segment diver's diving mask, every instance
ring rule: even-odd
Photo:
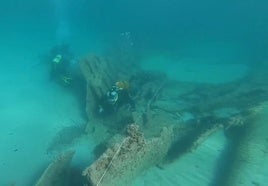
[[[115,104],[117,102],[118,98],[118,93],[115,91],[109,91],[109,93],[108,91],[106,95],[107,97],[107,101],[111,104]]]

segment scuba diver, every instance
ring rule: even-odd
[[[51,78],[62,85],[67,86],[71,85],[71,84],[73,80],[73,70],[74,65],[76,62],[73,58],[73,56],[69,49],[68,45],[64,44],[56,46],[51,50],[50,56],[51,70]]]
[[[68,71],[68,61],[65,60],[61,54],[57,54],[53,59],[51,62],[52,62],[51,69],[51,78],[54,79],[61,84],[67,86],[71,84],[72,79],[69,72]]]
[[[65,44],[60,44],[52,48],[49,54],[45,60],[47,64],[49,61],[49,66],[50,80],[62,86],[70,91],[75,94],[77,98],[78,98],[81,105],[81,109],[86,107],[86,101],[84,100],[86,97],[86,81],[83,76],[82,72],[81,72],[78,60],[75,59],[74,56],[69,47],[69,45]]]
[[[98,106],[98,114],[101,115],[108,115],[116,111],[121,107],[125,105],[125,106],[129,106],[131,110],[134,110],[135,109],[135,105],[130,95],[129,88],[129,83],[126,81],[118,81],[112,86],[110,90],[107,91],[105,95],[104,94],[100,100],[100,104]]]

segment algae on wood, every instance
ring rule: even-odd
[[[102,154],[101,157],[85,170],[84,170],[83,174],[87,179],[89,184],[95,186],[99,185],[106,186],[114,186],[129,185],[132,180],[137,176],[150,167],[158,164],[165,156],[173,140],[173,128],[164,128],[159,137],[153,138],[147,141],[143,136],[143,135],[138,129],[138,125],[131,124],[127,130],[128,136],[124,138],[120,144],[115,144],[112,148],[108,148],[105,153]]]

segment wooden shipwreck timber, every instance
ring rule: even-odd
[[[81,69],[87,84],[86,112],[89,119],[86,129],[87,135],[95,136],[101,144],[105,144],[105,148],[99,157],[81,173],[85,179],[85,184],[89,186],[111,186],[130,185],[133,180],[151,167],[155,166],[164,167],[188,153],[195,151],[200,145],[214,134],[220,131],[224,132],[229,144],[227,156],[232,157],[232,160],[226,162],[226,169],[219,175],[215,179],[224,185],[237,185],[241,183],[248,185],[259,181],[254,179],[248,184],[246,169],[254,169],[254,163],[261,163],[262,155],[267,154],[268,142],[265,132],[268,128],[260,122],[259,118],[263,116],[263,111],[268,109],[266,102],[268,98],[268,82],[264,72],[257,74],[253,72],[243,79],[234,82],[218,85],[212,85],[178,82],[170,80],[162,74],[142,71],[137,67],[130,69],[128,65],[118,64],[118,68],[110,67],[109,60],[94,56],[84,58],[81,62]],[[120,79],[129,80],[134,92],[133,98],[136,104],[135,111],[129,110],[124,106],[112,115],[104,118],[95,117],[95,111],[97,103],[113,83]],[[101,142],[98,135],[103,135]],[[61,168],[66,169],[66,165]],[[43,174],[42,179],[46,178]]]

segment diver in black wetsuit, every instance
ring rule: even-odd
[[[77,68],[76,66],[78,66],[78,62],[74,59],[73,55],[69,48],[70,47],[66,44],[62,44],[60,45],[54,46],[50,52],[50,56],[49,57],[51,69],[50,70],[50,78],[55,81],[62,85],[66,86],[70,86],[72,84],[74,77],[76,74],[74,73]]]
[[[129,87],[128,82],[124,81],[118,81],[120,82],[116,82],[116,83],[111,89],[107,91],[105,95],[102,97],[98,106],[98,114],[101,115],[108,115],[114,112],[115,112],[121,107],[125,105],[129,105],[131,110],[133,110],[135,107],[134,101],[132,99],[129,93]]]

